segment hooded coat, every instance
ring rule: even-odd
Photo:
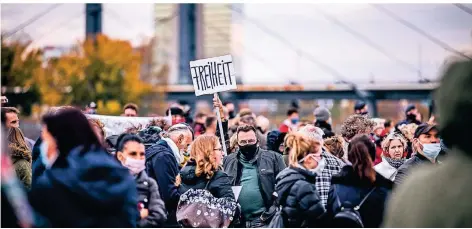
[[[15,171],[18,178],[23,184],[26,189],[30,189],[31,188],[32,176],[32,161],[31,152],[30,150],[23,147],[20,147],[16,144],[10,144],[11,150],[11,159],[12,163],[15,168]]]
[[[59,157],[50,168],[43,171],[33,183],[29,198],[31,206],[41,215],[48,219],[50,227],[81,227],[85,228],[96,227],[135,227],[139,217],[136,184],[128,169],[124,168],[119,162],[103,150],[99,149],[81,152],[80,147],[71,151],[66,158]]]
[[[472,102],[472,91],[470,87],[472,83],[472,60],[454,62],[446,69],[436,98],[438,103],[439,119],[439,132],[450,150],[446,159],[438,166],[419,166],[413,169],[410,176],[405,179],[402,185],[398,186],[390,199],[385,222],[383,226],[390,227],[472,227],[472,196],[472,177],[468,174],[472,174],[472,146],[469,133],[472,126]]]
[[[138,194],[138,200],[140,204],[142,204],[145,209],[148,209],[148,216],[138,222],[138,227],[158,227],[162,225],[167,219],[167,215],[163,200],[161,198],[159,193],[159,189],[155,180],[149,177],[144,170],[137,175],[135,180],[136,182]]]
[[[171,148],[167,143],[167,142],[161,139],[160,141],[146,150],[146,171],[148,175],[156,181],[159,187],[159,192],[162,199],[168,212],[168,220],[165,225],[171,227],[177,226],[176,213],[177,205],[180,197],[180,193],[178,189],[175,185],[176,178],[179,173],[179,165],[175,156]]]
[[[293,228],[308,227],[319,227],[320,217],[324,214],[325,210],[315,186],[316,180],[316,174],[300,168],[290,167],[285,169],[278,175],[275,190],[277,192],[279,203],[282,207],[282,213],[284,220],[284,226]]]

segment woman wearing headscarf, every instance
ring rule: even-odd
[[[406,141],[401,134],[397,133],[392,133],[385,138],[382,143],[382,162],[374,166],[374,169],[385,178],[394,181],[397,172],[399,167],[405,162],[404,154],[407,146],[407,142]]]

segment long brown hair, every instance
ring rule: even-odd
[[[315,141],[312,140],[300,133],[294,132],[288,134],[285,139],[285,146],[290,149],[289,150],[289,165],[295,167],[299,165],[299,163],[297,163],[307,155],[315,152],[312,152],[315,147]]]
[[[372,156],[370,151],[374,150],[374,157],[375,155],[375,146],[367,135],[357,135],[350,141],[349,148],[348,159],[352,164],[354,170],[361,179],[368,179],[372,183],[374,183],[376,178],[376,173],[373,166]]]
[[[211,135],[201,135],[194,140],[193,144],[192,142],[190,153],[190,157],[195,160],[196,164],[195,175],[198,177],[202,176],[206,176],[205,178],[209,180],[219,168],[219,165],[216,163],[214,155],[215,148],[219,142],[218,137]],[[176,179],[176,186],[179,186],[181,183],[181,178],[179,174]]]

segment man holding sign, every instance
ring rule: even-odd
[[[224,150],[224,155],[227,155],[227,138],[223,135],[228,132],[224,130],[222,120],[224,116],[221,102],[218,97],[217,93],[230,90],[237,88],[234,67],[231,54],[224,56],[216,57],[192,61],[190,63],[191,74],[196,96],[199,96],[207,94],[214,94],[213,102],[216,109],[217,116],[219,127],[219,137]]]

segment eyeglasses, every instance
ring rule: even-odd
[[[240,145],[242,145],[253,144],[257,142],[257,140],[255,139],[249,139],[247,140],[241,140],[237,143]]]

